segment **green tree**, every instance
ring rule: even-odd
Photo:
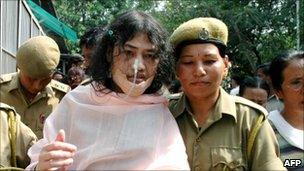
[[[79,37],[84,33],[86,29],[97,26],[105,27],[116,15],[120,13],[129,9],[139,9],[147,11],[151,8],[148,8],[156,2],[152,1],[145,1],[123,0],[119,1],[113,0],[90,0],[82,1],[84,0],[79,1],[61,0],[54,1],[54,5],[57,11],[57,15],[59,19],[67,23],[77,31]],[[67,42],[68,46],[72,51],[72,53],[79,52],[79,48],[77,44],[71,42]]]
[[[157,18],[171,34],[176,27],[182,23],[192,18],[205,16],[214,17],[221,19],[228,25],[229,31],[229,38],[227,54],[228,54],[233,63],[232,71],[236,72],[243,75],[253,74],[257,65],[269,61],[282,50],[296,48],[296,22],[295,18],[296,6],[295,0],[224,0],[163,0],[154,1],[150,0],[93,0],[81,1],[55,0],[55,5],[60,19],[69,24],[78,31],[81,36],[86,29],[98,25],[104,26],[110,22],[117,14],[130,9],[138,9],[148,12]],[[304,10],[303,0],[301,0],[300,5],[301,37],[301,47],[304,48],[303,42],[304,42]],[[73,51],[78,51],[77,45],[71,45]]]

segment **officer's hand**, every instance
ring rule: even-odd
[[[44,146],[41,151],[39,156],[39,160],[37,165],[36,170],[58,170],[56,169],[62,170],[66,170],[67,166],[71,165],[73,162],[73,157],[76,151],[77,147],[71,144],[63,142],[65,141],[65,134],[64,130],[60,130],[54,142],[51,143]]]

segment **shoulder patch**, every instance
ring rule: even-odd
[[[71,90],[70,86],[60,82],[52,79],[50,83],[50,86],[55,89],[65,93],[69,92]]]
[[[266,118],[268,114],[268,111],[263,107],[251,101],[241,97],[237,96],[233,96],[234,99],[236,103],[240,103],[251,107],[260,111],[261,111],[261,113],[265,115]]]
[[[6,74],[0,75],[0,84],[8,82],[12,80],[13,76],[15,73],[8,73],[10,74]]]

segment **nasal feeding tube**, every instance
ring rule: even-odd
[[[134,61],[133,65],[134,71],[134,75],[131,89],[129,91],[127,94],[126,98],[129,97],[129,96],[132,92],[136,84],[135,84],[137,76],[139,64],[139,60],[137,57]]]

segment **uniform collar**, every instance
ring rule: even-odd
[[[19,77],[19,73],[16,72],[16,73],[12,75],[12,80],[11,78],[10,85],[8,91],[9,92],[11,92],[13,90],[18,89],[19,85],[20,87]]]
[[[221,87],[220,90],[220,95],[216,103],[215,112],[217,114],[224,114],[232,116],[234,119],[236,123],[237,119],[236,112],[236,107],[234,98],[230,95]]]
[[[186,109],[187,100],[185,95],[183,91],[181,94],[181,95],[176,104],[172,109],[172,112],[175,118],[176,118],[183,113]]]
[[[221,88],[220,87],[220,92],[218,100],[216,101],[214,113],[216,115],[215,118],[221,118],[222,116],[222,114],[226,114],[232,116],[236,122],[236,107],[234,99],[226,92]],[[175,118],[176,118],[180,115],[185,111],[190,109],[189,103],[185,94],[183,93],[181,97],[178,101],[176,105],[172,110],[172,112]]]
[[[44,90],[42,92],[47,94],[48,98],[49,97],[55,96],[55,93],[53,89],[49,83]]]

